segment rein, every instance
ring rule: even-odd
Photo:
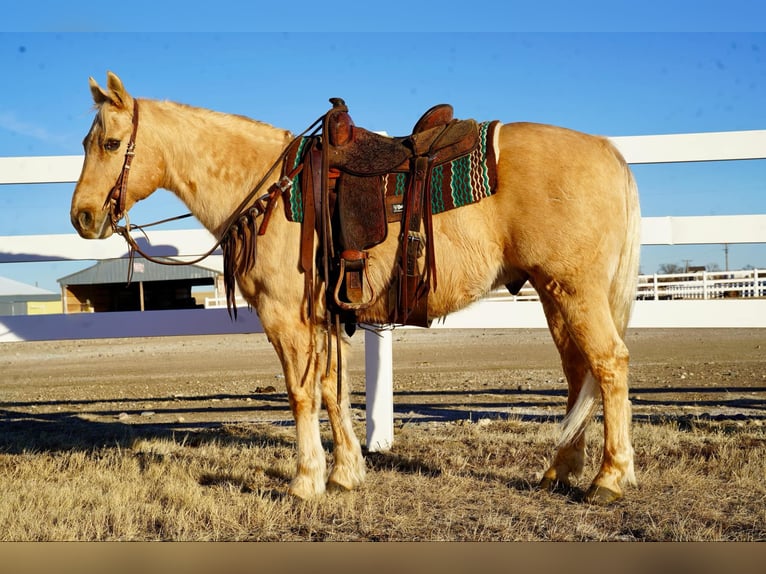
[[[153,257],[145,252],[131,235],[131,231],[140,230],[148,241],[144,228],[192,217],[192,212],[142,225],[131,224],[125,210],[127,198],[126,193],[131,165],[135,154],[136,139],[139,120],[138,99],[133,100],[132,132],[127,147],[122,169],[114,185],[107,196],[103,209],[108,210],[112,230],[124,238],[129,247],[129,259],[131,263],[137,253],[147,260],[156,264],[176,266],[196,264],[213,254],[226,241],[229,234],[243,219],[250,218],[255,219],[263,214],[264,218],[258,231],[258,235],[264,234],[277,197],[288,191],[292,186],[292,179],[302,170],[302,164],[270,186],[263,196],[256,197],[276,168],[281,165],[293,143],[323,122],[325,115],[319,118],[305,130],[293,139],[256,185],[234,211],[224,225],[224,231],[208,251],[192,260],[184,261]],[[132,263],[128,269],[128,285],[132,279]],[[126,225],[119,225],[119,221],[124,218]]]
[[[129,247],[128,285],[132,279],[133,267],[132,263],[136,252],[150,262],[165,265],[191,265],[199,262],[211,255],[220,247],[224,255],[224,279],[229,316],[236,319],[237,309],[234,303],[234,277],[233,262],[237,231],[247,229],[248,222],[254,224],[257,217],[263,216],[261,223],[244,253],[246,267],[255,262],[255,238],[265,233],[277,198],[292,188],[294,178],[303,168],[303,161],[271,185],[263,195],[256,197],[274,171],[283,163],[294,143],[313,130],[312,136],[325,127],[329,112],[322,115],[299,135],[295,136],[260,180],[229,217],[219,238],[206,253],[190,261],[180,261],[153,257],[141,249],[130,232],[138,229],[146,236],[144,228],[186,218],[194,215],[190,213],[139,226],[131,224],[126,211],[126,193],[130,168],[135,152],[135,145],[138,126],[138,101],[134,98],[132,123],[133,127],[126,151],[122,170],[104,203],[104,210],[108,209],[112,230],[124,238]],[[331,370],[332,342],[331,319],[328,313],[326,317],[327,337],[327,375]],[[342,382],[342,347],[339,342],[336,350],[338,367],[337,392],[340,397]],[[339,316],[335,315],[335,327],[339,337],[340,331]],[[322,184],[322,194],[327,195],[327,181]],[[326,154],[322,154],[323,167],[326,171]],[[327,277],[327,257],[325,256],[325,277]],[[125,225],[118,225],[121,218],[125,219]],[[329,202],[323,201],[326,210]],[[328,218],[322,218],[327,223]]]

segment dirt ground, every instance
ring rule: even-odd
[[[292,421],[279,362],[264,335],[244,335],[10,343],[0,344],[0,422],[85,420],[90,422],[158,425],[178,431],[234,423],[270,421],[287,425]],[[553,344],[546,330],[398,330],[394,331],[394,399],[397,424],[437,423],[462,419],[478,420],[512,416],[533,420],[551,420],[562,416],[567,389]],[[766,329],[677,330],[630,330],[627,340],[631,353],[631,398],[635,420],[654,418],[723,420],[739,426],[766,424]],[[354,415],[359,421],[365,418],[364,361],[364,333],[354,335],[349,367]]]

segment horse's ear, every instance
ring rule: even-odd
[[[107,85],[109,92],[110,99],[115,106],[120,107],[127,108],[132,99],[125,89],[122,82],[118,76],[109,70],[107,73]]]
[[[109,96],[97,83],[92,76],[89,80],[90,89],[93,97],[94,103],[98,106],[110,100]]]
[[[99,106],[107,102],[119,108],[127,108],[132,100],[130,96],[125,89],[119,77],[111,72],[107,72],[107,85],[108,91],[101,88],[93,78],[89,78],[89,82],[91,91],[95,104]]]

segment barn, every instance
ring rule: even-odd
[[[219,269],[197,265],[162,265],[140,258],[135,258],[132,262],[127,259],[115,259],[103,260],[88,268],[58,279],[61,286],[63,313],[134,311],[198,308],[204,307],[204,296],[219,296],[222,291],[222,275]],[[128,283],[128,276],[132,265],[132,277]]]
[[[7,316],[44,314],[61,312],[61,299],[59,294],[4,277],[0,277],[0,316]]]

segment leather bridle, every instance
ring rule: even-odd
[[[126,200],[127,199],[126,192],[131,165],[135,152],[135,145],[139,119],[138,103],[136,99],[133,100],[132,131],[126,150],[122,169],[114,185],[107,196],[103,208],[109,211],[110,221],[113,229],[117,231],[117,225],[119,221],[125,214]]]
[[[150,262],[165,265],[190,265],[198,263],[214,253],[226,241],[228,236],[240,222],[247,219],[254,220],[259,216],[263,216],[257,235],[264,235],[277,197],[288,191],[292,186],[292,180],[303,167],[302,163],[271,185],[263,195],[256,197],[276,168],[281,165],[293,143],[320,124],[324,120],[324,115],[293,139],[257,184],[234,211],[224,225],[221,235],[210,249],[199,257],[186,261],[153,257],[140,248],[136,241],[131,235],[131,231],[140,230],[146,238],[145,228],[194,216],[189,213],[142,225],[130,224],[126,209],[128,180],[132,162],[135,155],[136,139],[139,120],[138,101],[133,99],[132,131],[126,150],[122,169],[114,185],[106,197],[103,209],[108,211],[112,230],[123,237],[129,246],[129,254],[131,261],[137,253]],[[128,284],[132,278],[132,265],[128,266]],[[126,225],[118,225],[123,217],[126,221]]]

